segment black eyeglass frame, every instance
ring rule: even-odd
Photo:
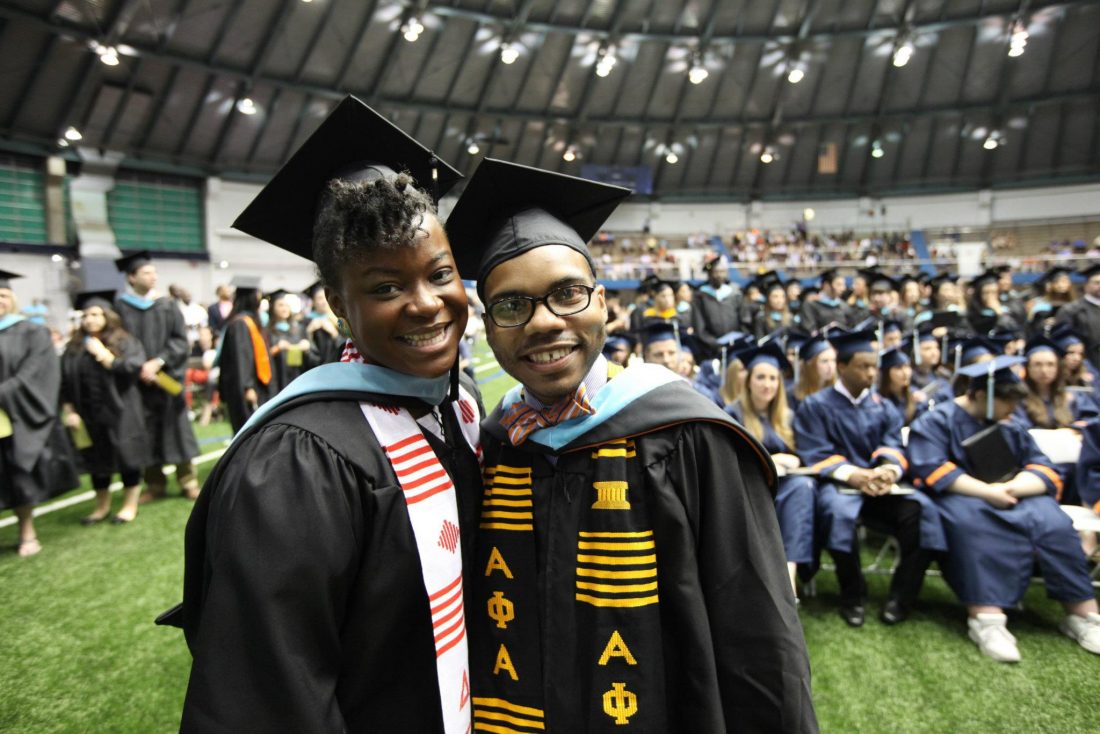
[[[524,326],[533,318],[539,302],[543,304],[555,316],[564,317],[574,315],[585,310],[591,305],[592,295],[597,287],[579,283],[564,285],[556,288],[541,297],[517,295],[505,297],[493,302],[486,310],[486,314],[498,328],[516,328]],[[525,319],[518,323],[510,324],[503,324],[499,322],[493,312],[498,305],[511,302],[525,302],[530,304],[530,310]],[[581,289],[587,294],[583,304],[573,310],[563,312],[556,309],[551,303],[551,298],[556,294],[569,289]]]

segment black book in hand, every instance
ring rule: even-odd
[[[1016,475],[1021,468],[1011,451],[1000,424],[993,424],[962,441],[962,446],[965,452],[970,468],[969,474],[986,483],[994,483],[1006,481]]]

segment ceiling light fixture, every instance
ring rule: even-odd
[[[994,150],[1000,146],[1003,142],[1001,134],[997,131],[992,131],[986,138],[983,143],[983,148],[986,150]]]
[[[258,109],[253,100],[249,97],[242,97],[236,104],[236,108],[241,114],[248,115],[255,115]]]
[[[769,164],[776,160],[777,156],[775,152],[771,146],[766,146],[760,156],[760,161],[765,164]]]
[[[521,54],[514,44],[510,42],[505,42],[500,49],[500,57],[502,64],[509,65],[515,62]]]
[[[572,145],[566,148],[563,154],[563,159],[567,162],[571,162],[575,161],[577,156],[575,150]]]
[[[666,155],[665,159],[668,164],[675,164],[679,161],[679,157],[675,152],[670,150]]]
[[[83,137],[79,130],[70,125],[64,133],[64,138],[69,141],[75,142],[80,141]]]
[[[787,77],[788,82],[792,84],[797,84],[804,79],[805,73],[803,69],[797,66],[796,66],[790,70]]]
[[[877,159],[882,158],[885,154],[884,149],[880,140],[875,140],[872,145],[872,148],[870,153],[871,157]]]
[[[909,62],[914,54],[915,48],[911,41],[907,40],[898,46],[893,55],[892,63],[896,67],[900,68],[906,66]]]
[[[1014,26],[1010,41],[1010,47],[1008,53],[1009,57],[1018,57],[1024,54],[1029,37],[1029,34],[1023,22],[1017,21]]]
[[[607,47],[602,53],[596,64],[595,69],[596,75],[602,78],[609,75],[617,62],[614,45]]]
[[[414,15],[409,18],[400,28],[405,40],[409,42],[415,42],[424,31],[425,27],[418,17]]]
[[[471,141],[467,148],[467,152],[471,155],[476,155],[481,151],[479,146],[475,141]]]
[[[99,54],[99,57],[102,63],[108,66],[117,66],[120,62],[117,48],[113,46],[109,46],[105,47],[101,47]]]

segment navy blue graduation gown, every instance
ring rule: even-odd
[[[857,522],[865,498],[864,494],[841,494],[837,484],[830,480],[840,468],[847,466],[867,469],[883,464],[893,464],[907,472],[908,463],[901,440],[902,415],[878,394],[870,394],[856,405],[832,386],[807,397],[796,412],[794,427],[799,454],[805,464],[816,468],[821,476],[817,499],[818,533],[828,549],[851,553],[855,546]],[[908,498],[921,504],[921,548],[937,551],[946,550],[946,542],[935,506],[923,495],[916,493]]]
[[[815,478],[808,476],[785,476],[779,478],[775,503],[785,554],[788,562],[807,564],[813,562],[814,503],[817,483]],[[765,432],[761,443],[771,456],[779,453],[796,454],[795,450],[782,439],[766,416],[759,416]],[[727,407],[726,411],[739,422],[743,422],[743,405],[738,401]]]
[[[1100,513],[1100,417],[1088,422],[1082,430],[1082,447],[1080,457],[1076,469],[1076,482],[1082,503],[1092,508],[1094,512]]]
[[[937,407],[913,423],[908,448],[914,475],[923,492],[935,499],[948,539],[949,551],[942,565],[946,579],[962,602],[969,605],[991,605],[1003,608],[1014,606],[1027,590],[1035,560],[1039,563],[1050,597],[1070,603],[1094,597],[1085,558],[1070,519],[1059,507],[1053,495],[1061,490],[1062,475],[1040,450],[1025,428],[1010,420],[1000,424],[1011,452],[1022,469],[1038,476],[1048,488],[1048,494],[1022,498],[1014,508],[1000,509],[981,499],[948,491],[954,481],[971,467],[961,442],[984,428],[955,402]]]

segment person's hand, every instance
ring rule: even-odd
[[[799,457],[793,454],[785,453],[777,453],[772,455],[773,462],[778,466],[781,466],[787,469],[792,469],[797,468],[802,465]]]
[[[284,351],[290,349],[291,347],[290,343],[284,339],[280,339],[277,343],[276,348],[280,351]]]
[[[295,346],[299,350],[304,351],[308,351],[311,345],[308,339],[301,339]]]
[[[257,407],[258,403],[258,396],[256,390],[253,388],[249,388],[245,390],[244,397],[245,401],[253,406],[253,408]]]
[[[988,484],[982,498],[998,509],[1009,509],[1015,506],[1020,500],[1013,493],[1012,489],[1007,484]]]
[[[75,429],[79,428],[81,421],[80,416],[74,412],[69,412],[64,415],[63,422],[67,428]]]
[[[85,338],[84,345],[87,352],[97,360],[101,360],[104,354],[110,352],[98,337],[89,336]]]
[[[875,496],[881,496],[889,493],[892,489],[896,481],[896,473],[886,466],[881,466],[871,470],[872,476],[869,485],[869,493]]]
[[[156,376],[160,371],[162,364],[158,358],[154,358],[145,362],[141,367],[140,378],[142,382],[148,383],[152,383],[156,380]]]
[[[872,485],[875,475],[872,470],[857,468],[852,471],[846,482],[853,487],[870,496],[876,496],[876,492]]]
[[[913,395],[915,402],[922,403],[927,401],[928,399],[927,395],[925,394],[923,390],[918,390],[913,392]]]

